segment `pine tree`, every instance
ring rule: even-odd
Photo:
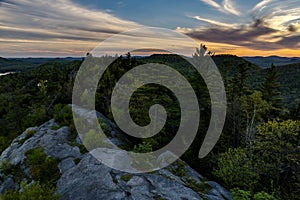
[[[249,66],[245,63],[242,63],[237,66],[237,70],[234,75],[229,86],[228,93],[229,98],[228,115],[229,119],[232,124],[231,133],[230,139],[231,137],[231,142],[233,147],[238,147],[241,145],[244,134],[244,130],[243,129],[244,123],[242,111],[241,101],[241,97],[248,94],[249,93],[249,89],[247,85],[248,73]]]
[[[239,98],[244,95],[249,94],[249,89],[247,85],[247,81],[249,74],[248,75],[249,67],[246,63],[242,63],[237,66],[237,71],[234,75],[233,80],[232,78],[231,90],[232,88],[231,94],[233,98],[237,97]]]
[[[260,86],[260,88],[259,88],[263,95],[263,99],[270,104],[271,108],[270,110],[269,117],[274,117],[279,115],[282,109],[282,99],[281,95],[279,91],[280,84],[278,81],[278,73],[276,68],[272,62],[271,68],[268,68],[266,71],[265,79],[264,80]]]

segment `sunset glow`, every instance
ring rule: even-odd
[[[0,40],[1,46],[0,57],[51,57],[82,56],[93,49],[102,41],[118,33],[144,26],[160,27],[175,30],[188,36],[200,43],[204,43],[209,49],[217,54],[234,54],[240,56],[261,56],[276,55],[292,57],[299,57],[300,43],[300,2],[296,0],[281,1],[277,0],[261,0],[247,1],[227,0],[223,1],[217,0],[205,0],[176,2],[169,0],[163,2],[159,1],[143,2],[137,0],[112,2],[89,0],[84,2],[75,0],[56,0],[52,1],[26,0],[21,1],[13,0],[5,0],[0,2],[0,29],[1,33]]]

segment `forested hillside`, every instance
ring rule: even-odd
[[[220,139],[212,152],[204,159],[198,159],[198,153],[209,124],[210,116],[210,98],[205,84],[202,78],[183,58],[173,55],[154,55],[147,57],[135,58],[128,55],[120,57],[111,64],[99,82],[96,97],[96,109],[111,120],[113,119],[110,107],[110,98],[116,82],[125,72],[138,65],[151,62],[162,63],[173,67],[185,76],[196,92],[201,110],[201,119],[197,136],[190,148],[181,158],[207,178],[217,180],[230,190],[235,199],[300,199],[300,167],[299,163],[300,157],[299,149],[300,133],[300,64],[263,69],[236,56],[226,55],[212,57],[222,74],[226,88],[227,98],[227,116],[225,126]],[[66,105],[71,103],[73,83],[82,61],[57,61],[48,62],[25,71],[0,77],[0,151],[4,150],[10,144],[12,140],[29,127],[40,125],[50,119]],[[147,125],[151,119],[146,117],[150,106],[158,103],[164,106],[168,114],[167,123],[159,134],[150,138],[142,139],[127,137],[133,143],[119,146],[123,149],[140,152],[147,152],[158,149],[166,144],[173,138],[177,131],[180,118],[180,109],[177,99],[167,88],[153,84],[142,87],[133,94],[130,104],[132,118],[139,126]],[[69,126],[75,131],[73,124],[70,122]],[[70,113],[66,113],[66,118],[71,118]]]
[[[29,69],[32,69],[48,62],[68,62],[78,60],[82,60],[82,58],[74,58],[70,57],[64,58],[4,58],[0,57],[0,73],[11,72],[20,72],[25,71]]]
[[[293,58],[288,57],[272,56],[264,57],[258,56],[254,56],[256,57],[243,57],[244,59],[261,67],[266,68],[270,67],[270,63],[272,63],[277,66],[283,66],[291,64],[298,63],[300,62],[300,58],[298,57],[291,57]]]

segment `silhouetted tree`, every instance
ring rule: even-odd
[[[282,109],[282,99],[281,95],[279,91],[280,84],[278,81],[278,73],[276,68],[273,63],[271,66],[271,68],[266,69],[266,74],[264,80],[260,86],[260,91],[262,92],[263,98],[266,101],[271,105],[271,108],[269,113],[269,117],[274,117],[279,115]]]

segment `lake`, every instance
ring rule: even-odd
[[[7,75],[13,73],[15,72],[7,72],[5,73],[0,73],[0,77],[1,76]]]

